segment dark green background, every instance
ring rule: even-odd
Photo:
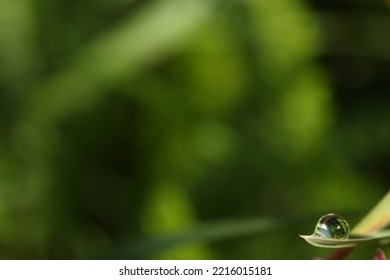
[[[331,250],[314,248],[297,236],[311,233],[319,216],[331,212],[338,212],[353,225],[371,209],[389,189],[390,141],[390,31],[389,0],[244,0],[240,1],[191,0],[144,1],[138,0],[0,0],[0,259],[164,258],[175,259],[307,259],[326,256]],[[351,258],[372,258],[376,247],[364,247],[355,251]]]

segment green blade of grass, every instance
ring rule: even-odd
[[[128,79],[163,58],[172,50],[176,48],[196,30],[212,12],[216,1],[207,1],[203,0],[193,1],[172,0],[170,1],[158,1],[149,5],[142,11],[135,16],[131,15],[126,18],[117,26],[107,31],[79,51],[73,58],[73,63],[55,73],[51,78],[44,82],[33,91],[26,110],[26,118],[29,122],[48,123],[54,123],[58,120],[99,100],[108,87],[122,78]]]
[[[359,245],[365,245],[375,243],[390,241],[390,231],[380,231],[375,234],[367,236],[352,235],[347,239],[324,238],[312,235],[299,235],[304,239],[310,244],[317,247],[330,248],[338,248],[353,247]]]
[[[232,221],[218,222],[210,224],[206,224],[195,229],[162,237],[152,237],[140,240],[133,241],[126,244],[122,244],[119,248],[114,249],[113,252],[108,254],[109,258],[118,259],[137,259],[149,257],[154,254],[163,251],[167,249],[171,249],[184,244],[189,244],[197,242],[208,242],[258,233],[281,229],[279,228],[292,224],[295,220],[283,220],[258,218],[239,221]]]
[[[355,247],[355,246],[373,243],[377,243],[390,240],[390,231],[377,231],[387,226],[390,222],[390,190],[383,198],[351,231],[351,238],[345,239],[324,238],[312,235],[299,235],[310,244],[317,247],[336,248]]]
[[[377,231],[387,226],[390,222],[390,190],[382,199],[363,219],[353,228],[352,233],[357,234],[369,234]]]

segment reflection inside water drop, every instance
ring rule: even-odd
[[[350,232],[350,228],[348,222],[344,218],[339,215],[334,213],[330,213],[321,217],[318,222],[314,231],[313,235],[325,238],[346,239],[349,237]]]

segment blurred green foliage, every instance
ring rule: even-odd
[[[329,212],[339,212],[354,225],[389,189],[390,133],[390,66],[389,7],[387,1],[265,0],[170,0],[152,1],[130,0],[97,1],[51,0],[0,0],[0,257],[6,259],[155,258],[186,259],[304,259],[326,255],[329,251],[311,247],[298,237],[298,233],[311,233],[318,217]],[[375,248],[365,247],[350,257],[372,258]]]

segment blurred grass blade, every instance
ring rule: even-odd
[[[64,116],[71,114],[76,110],[95,103],[109,85],[122,78],[130,78],[136,73],[143,70],[152,63],[162,58],[167,52],[176,47],[180,42],[189,37],[193,30],[200,25],[213,9],[215,1],[194,1],[170,0],[168,1],[158,1],[150,5],[138,14],[130,16],[118,26],[112,30],[108,30],[102,37],[93,42],[78,53],[73,59],[74,63],[56,74],[49,80],[35,90],[31,100],[27,104],[29,109],[26,117],[29,121],[48,122],[52,123]]]
[[[205,225],[193,230],[164,237],[152,238],[131,242],[126,245],[116,249],[110,254],[109,258],[120,259],[133,259],[144,258],[167,249],[171,249],[177,246],[197,242],[207,242],[229,238],[276,230],[293,222],[293,220],[258,219],[249,219],[251,220],[237,221],[228,221]]]
[[[359,245],[363,245],[390,241],[390,231],[379,231],[373,235],[367,236],[352,235],[347,239],[324,238],[312,235],[299,235],[304,239],[310,244],[317,247],[330,248],[338,248],[353,247]]]
[[[381,229],[387,226],[390,222],[390,190],[383,198],[364,218],[353,228],[352,233],[357,234],[369,234]]]

